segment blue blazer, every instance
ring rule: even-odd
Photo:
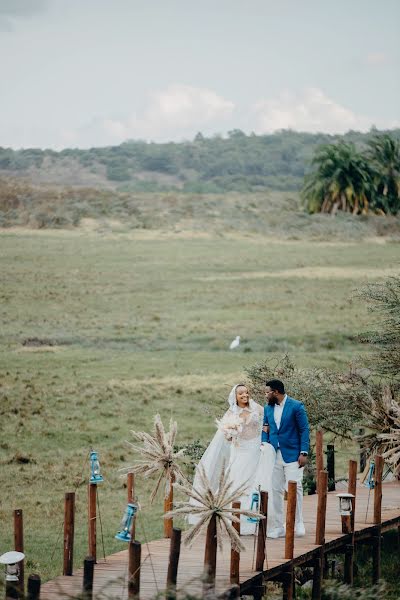
[[[280,448],[284,462],[288,463],[297,461],[301,451],[309,452],[309,427],[306,412],[303,403],[287,396],[283,411],[279,431],[276,425],[274,417],[274,406],[265,405],[264,410],[264,415],[263,424],[269,426],[269,434],[262,432],[262,442],[270,442],[276,450]]]

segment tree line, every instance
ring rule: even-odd
[[[363,152],[378,132],[374,129],[365,134],[351,131],[343,136],[336,135],[301,133],[287,130],[268,135],[247,135],[239,130],[230,131],[226,137],[218,135],[208,138],[199,133],[193,140],[179,143],[155,143],[138,140],[130,140],[119,145],[100,148],[81,149],[71,148],[58,152],[49,149],[43,150],[35,148],[15,151],[9,148],[0,148],[0,174],[9,174],[33,177],[38,172],[49,176],[49,180],[55,182],[56,175],[63,171],[63,183],[74,185],[76,172],[89,173],[98,176],[99,184],[109,182],[120,191],[157,191],[177,190],[190,193],[254,192],[268,189],[272,190],[295,191],[302,188],[304,178],[315,165],[311,164],[314,154],[321,145],[329,147],[342,142]],[[400,130],[391,131],[393,139],[400,140]]]

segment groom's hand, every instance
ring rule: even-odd
[[[308,460],[308,457],[302,454],[300,454],[298,458],[299,467],[304,467],[306,464]]]
[[[268,425],[264,425],[262,428],[263,432],[267,433],[268,435],[269,431],[269,427]]]

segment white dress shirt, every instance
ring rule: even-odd
[[[283,401],[279,404],[275,404],[274,409],[274,419],[278,430],[279,430],[281,422],[282,415],[285,403],[287,398],[287,394],[284,395]]]

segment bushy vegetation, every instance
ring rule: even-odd
[[[369,364],[372,373],[379,378],[379,383],[374,384],[375,393],[368,399],[365,421],[368,431],[363,437],[363,444],[371,454],[380,453],[391,466],[395,475],[400,479],[400,277],[392,277],[382,282],[378,282],[367,286],[359,292],[359,297],[366,302],[373,314],[377,316],[376,321],[367,333],[359,337],[372,348]]]
[[[373,139],[375,131],[365,134],[350,132],[343,136],[336,135],[299,133],[292,131],[283,131],[270,135],[247,135],[239,130],[233,130],[225,138],[218,136],[207,138],[198,133],[193,141],[160,144],[141,141],[128,141],[120,145],[86,150],[68,149],[58,152],[51,150],[27,149],[16,151],[6,148],[0,148],[0,173],[27,177],[36,181],[101,187],[106,185],[126,191],[145,191],[150,192],[176,190],[191,193],[221,193],[229,191],[248,192],[267,189],[280,190],[299,190],[309,167],[309,163],[317,148],[322,144],[332,144],[341,140],[347,143],[353,143],[358,147],[365,147]],[[392,132],[394,139],[400,138],[400,129]]]
[[[176,233],[192,231],[204,235],[215,233],[219,235],[230,235],[234,232],[291,239],[338,240],[352,241],[379,236],[395,240],[400,238],[400,216],[383,218],[375,215],[362,216],[355,219],[352,215],[340,212],[334,220],[327,214],[306,214],[299,206],[297,193],[269,191],[242,194],[235,192],[227,194],[184,194],[180,192],[119,192],[115,190],[41,185],[32,185],[23,180],[12,178],[0,178],[0,228],[16,226],[37,229],[66,229],[81,226],[89,226],[98,231],[131,232],[135,230],[157,230]]]
[[[370,364],[375,373],[386,378],[396,380],[400,380],[400,277],[393,276],[382,282],[371,283],[359,291],[358,297],[368,305],[374,322],[370,330],[361,336],[362,341],[367,344],[373,349]]]
[[[283,380],[293,396],[300,399],[304,402],[308,412],[310,425],[313,429],[320,428],[337,436],[350,438],[355,426],[361,419],[363,415],[363,407],[369,392],[366,382],[358,371],[352,367],[346,372],[319,368],[307,369],[298,368],[289,357],[285,356],[282,360],[268,359],[247,369],[247,373],[252,384],[252,396],[262,403],[265,398],[265,381],[277,378]],[[338,402],[341,397],[352,398],[352,403],[347,403],[338,410]]]
[[[319,212],[335,214],[339,210],[355,214],[367,214],[370,210],[379,214],[397,214],[400,210],[400,141],[388,134],[377,135],[368,141],[365,151],[357,149],[354,143],[349,143],[342,140],[335,144],[325,145],[318,148],[312,161],[313,171],[306,176],[302,192],[304,204],[311,213]]]

